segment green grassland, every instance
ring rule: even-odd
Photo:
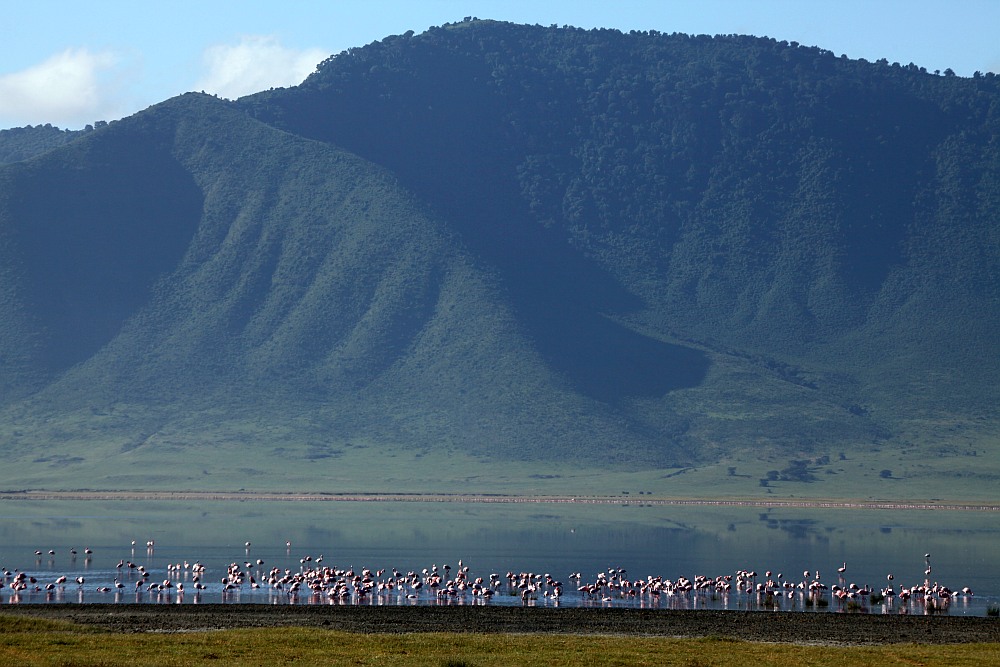
[[[928,419],[901,424],[899,441],[824,444],[822,439],[792,451],[764,444],[767,438],[742,443],[736,431],[756,431],[744,422],[758,420],[753,407],[726,413],[724,400],[707,407],[699,427],[718,436],[728,430],[729,451],[719,451],[719,460],[671,465],[632,465],[614,460],[594,444],[572,456],[508,460],[468,450],[459,440],[415,446],[404,438],[338,438],[336,426],[325,429],[307,414],[296,420],[284,414],[248,414],[238,407],[186,413],[169,421],[141,406],[122,406],[99,415],[90,410],[62,413],[25,429],[21,421],[0,423],[0,438],[15,444],[6,451],[0,489],[311,492],[324,493],[419,493],[616,496],[625,492],[657,498],[776,499],[996,503],[1000,466],[998,438],[984,438],[985,426],[954,419]],[[788,416],[789,431],[803,413]],[[146,418],[151,425],[148,431],[135,433]],[[547,434],[540,433],[537,445],[543,449]]]
[[[290,627],[202,632],[122,634],[96,631],[66,623],[5,617],[0,620],[0,663],[24,665],[199,665],[216,664],[239,665],[428,665],[437,666],[540,665],[744,665],[748,663],[768,665],[829,665],[838,667],[875,664],[964,665],[1000,665],[1000,646],[993,644],[972,644],[931,646],[906,644],[877,647],[804,646],[736,641],[717,638],[685,639],[630,637],[426,633],[410,634],[365,634]]]
[[[783,452],[760,453],[750,448],[730,453],[718,462],[670,467],[610,465],[599,456],[581,455],[570,460],[545,461],[497,460],[484,455],[474,456],[456,445],[415,449],[405,443],[389,444],[354,438],[342,441],[312,436],[304,446],[301,431],[258,419],[239,420],[220,410],[213,430],[203,429],[198,421],[189,434],[166,429],[147,438],[140,447],[124,451],[119,438],[104,440],[91,414],[46,425],[44,446],[8,453],[0,484],[4,490],[42,489],[97,490],[314,492],[323,493],[419,493],[617,496],[624,491],[658,498],[821,499],[997,503],[996,482],[1000,477],[1000,447],[964,440],[962,423],[913,424],[913,438],[903,450],[888,445],[838,449],[815,448],[791,456]],[[938,437],[921,444],[920,433],[935,430],[955,433],[953,444],[944,445]],[[11,441],[24,442],[11,428],[6,426]]]

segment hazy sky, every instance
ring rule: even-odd
[[[0,128],[49,123],[74,130],[94,121],[118,119],[185,91],[200,90],[232,98],[267,88],[298,84],[326,56],[409,30],[418,31],[471,16],[531,24],[647,30],[701,34],[749,34],[799,42],[856,58],[914,63],[931,71],[950,68],[963,77],[977,70],[1000,72],[1000,0],[601,0],[171,0],[35,0],[23,1],[4,1],[0,15]]]

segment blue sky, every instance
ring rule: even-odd
[[[168,3],[157,0],[37,0],[3,3],[0,19],[0,128],[49,123],[74,130],[94,121],[118,119],[185,91],[200,90],[231,98],[271,87],[296,85],[326,56],[409,30],[420,32],[432,26],[472,16],[517,22],[704,34],[752,34],[818,46],[849,57],[915,63],[931,71],[951,68],[961,76],[971,76],[974,70],[1000,72],[1000,0],[602,0],[280,0],[174,0]]]

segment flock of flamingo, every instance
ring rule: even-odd
[[[114,595],[106,601],[147,603],[184,602],[189,592],[193,603],[201,603],[203,594],[219,595],[219,602],[239,602],[241,595],[250,594],[251,603],[266,595],[267,603],[390,604],[486,604],[495,599],[505,604],[559,604],[563,599],[580,606],[628,605],[649,608],[691,609],[706,608],[817,610],[832,605],[834,610],[864,611],[877,609],[883,613],[946,612],[954,600],[972,598],[970,588],[953,589],[933,581],[930,554],[925,555],[924,581],[896,589],[894,574],[886,573],[886,585],[878,588],[847,582],[847,562],[837,569],[836,582],[827,584],[818,570],[807,570],[792,578],[778,572],[743,569],[724,575],[669,578],[651,575],[632,579],[625,569],[613,567],[585,579],[581,572],[570,573],[564,581],[548,573],[510,572],[477,576],[460,559],[454,568],[446,564],[414,570],[354,568],[325,565],[323,555],[298,558],[298,568],[267,566],[262,559],[250,560],[251,542],[245,542],[247,560],[231,563],[212,581],[206,568],[200,561],[166,564],[162,581],[144,565],[123,558],[115,565],[113,583],[90,589],[100,595]],[[39,571],[1,569],[0,591],[9,590],[8,603],[84,601],[86,576],[49,575],[48,581]],[[150,539],[146,544],[147,555],[152,557],[156,543]],[[88,548],[84,552],[88,569],[94,553]],[[36,565],[40,565],[45,552],[36,550]],[[66,587],[78,592],[75,600],[67,596]],[[70,550],[71,560],[77,560],[77,550]],[[49,559],[54,562],[55,550],[48,550]],[[291,542],[285,544],[290,557]]]

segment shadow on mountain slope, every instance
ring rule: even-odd
[[[24,280],[48,353],[44,356],[51,371],[63,370],[90,357],[117,335],[124,321],[145,304],[156,281],[175,267],[190,243],[202,211],[202,195],[189,173],[167,154],[159,152],[125,151],[110,153],[108,147],[99,144],[91,150],[85,146],[74,149],[85,168],[67,158],[41,161],[21,174],[8,222],[21,253]]]

